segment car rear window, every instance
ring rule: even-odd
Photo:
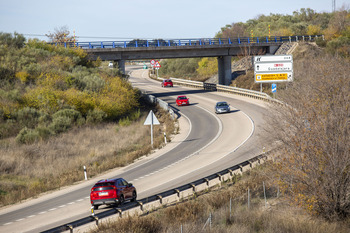
[[[105,182],[101,183],[97,183],[93,186],[95,187],[108,186],[113,186],[114,184],[114,182]]]
[[[95,190],[93,191],[98,191],[111,190],[114,188],[112,187],[98,187],[93,189]]]

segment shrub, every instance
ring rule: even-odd
[[[101,123],[107,116],[107,114],[101,110],[99,109],[93,109],[95,110],[90,110],[87,115],[86,118],[86,123],[91,123],[89,124]]]
[[[25,108],[18,110],[16,114],[15,113],[15,118],[19,124],[29,128],[35,128],[39,121],[39,119],[41,115],[40,111],[36,110],[36,109],[28,107],[25,107]]]
[[[38,140],[39,140],[40,137],[38,132],[34,130],[30,129],[29,129],[25,127],[19,133],[16,138],[16,142],[22,144],[27,144],[32,143]]]
[[[54,118],[52,122],[49,126],[49,129],[54,132],[56,133],[60,133],[65,132],[70,128],[72,127],[72,119],[68,117],[61,116],[57,116],[59,117]]]

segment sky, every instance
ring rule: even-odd
[[[47,0],[0,0],[0,32],[12,33],[16,32],[22,34],[27,38],[35,37],[44,40],[48,39],[44,35],[66,26],[73,36],[75,30],[75,35],[78,41],[98,41],[132,39],[170,39],[213,38],[225,25],[240,22],[245,22],[258,16],[274,14],[292,15],[294,11],[298,11],[302,8],[310,8],[320,13],[332,11],[332,0],[170,0],[101,0],[97,1],[87,0],[61,0],[57,1]],[[350,0],[336,0],[336,10],[343,6],[349,9],[350,5]]]

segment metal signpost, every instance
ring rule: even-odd
[[[269,56],[266,55],[262,56],[254,56],[254,78],[256,83],[260,83],[261,87],[262,92],[262,83],[289,82],[293,81],[293,59],[292,55],[275,55]]]
[[[148,115],[144,123],[144,125],[151,125],[151,144],[153,148],[153,125],[158,125],[160,124],[158,120],[152,110],[151,110]]]

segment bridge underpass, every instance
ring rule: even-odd
[[[125,74],[125,61],[129,60],[156,59],[190,58],[201,57],[217,57],[218,63],[218,68],[219,84],[229,85],[231,81],[231,60],[232,56],[262,55],[267,54],[274,54],[282,43],[259,43],[259,44],[221,45],[201,46],[190,46],[192,45],[185,46],[163,47],[135,47],[119,48],[121,47],[113,48],[100,48],[86,49],[86,51],[89,55],[90,59],[95,60],[99,57],[101,60],[110,61],[114,61],[118,63],[118,67],[121,72]]]

